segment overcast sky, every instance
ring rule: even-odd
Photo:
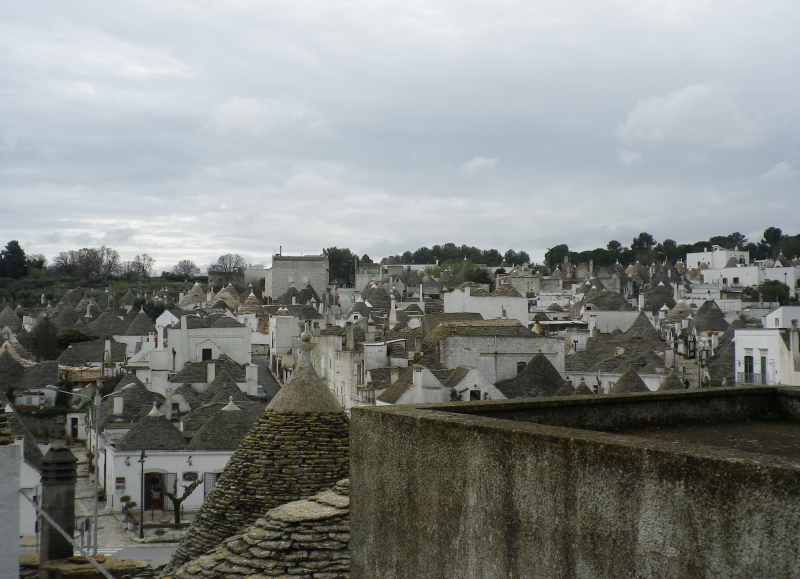
[[[127,259],[142,251],[154,256],[157,272],[186,257],[205,267],[221,253],[239,253],[252,263],[266,263],[281,244],[285,253],[316,253],[334,244],[376,257],[443,242],[528,251],[536,262],[550,246],[567,242],[573,250],[592,249],[616,238],[626,245],[640,230],[686,242],[739,230],[755,241],[769,225],[800,234],[800,46],[800,5],[795,1],[659,1],[635,0],[483,1],[174,1],[164,0],[24,2],[0,0],[0,242],[18,238],[26,252],[52,256],[60,250],[107,244]]]

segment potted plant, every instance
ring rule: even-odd
[[[87,450],[86,453],[86,457],[88,461],[88,472],[93,474],[94,470],[94,466],[93,462],[94,454],[91,450]]]
[[[130,495],[123,495],[120,500],[121,500],[123,504],[122,509],[122,522],[128,522],[133,510],[137,505],[136,501],[132,501]]]

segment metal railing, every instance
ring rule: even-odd
[[[739,372],[737,375],[737,384],[765,385],[769,385],[770,381],[767,376],[759,373],[746,373]]]

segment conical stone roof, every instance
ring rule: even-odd
[[[8,304],[0,312],[0,328],[7,326],[15,333],[19,332],[22,328],[22,323],[18,316],[14,312]]]
[[[224,450],[235,451],[244,437],[250,430],[264,408],[262,404],[243,404],[241,408],[231,401],[229,403],[223,406],[200,428],[187,446],[187,450],[193,451],[218,450]]]
[[[267,510],[288,502],[303,499],[332,486],[349,474],[349,421],[346,414],[304,356],[300,365],[243,439],[229,461],[214,490],[208,495],[189,532],[182,541],[165,570],[165,574],[188,561],[213,550],[225,539],[241,533]],[[311,350],[310,337],[305,333],[301,347]]]
[[[661,384],[658,389],[658,391],[670,391],[685,390],[685,385],[681,381],[674,369],[665,379]]]
[[[555,396],[573,396],[575,393],[575,388],[570,380],[566,380],[560,388],[556,391]]]
[[[115,449],[124,451],[157,450],[183,450],[186,446],[186,441],[177,428],[161,414],[155,408],[145,416],[130,430],[117,441]]]
[[[150,333],[156,333],[156,328],[148,315],[141,309],[136,315],[124,334],[127,336],[146,336]]]
[[[693,327],[699,332],[704,332],[708,330],[723,332],[729,327],[729,323],[726,321],[724,313],[719,307],[714,300],[706,300],[693,317]]]
[[[562,387],[564,381],[560,374],[544,354],[536,354],[522,371],[513,378],[499,382],[495,386],[508,398],[520,398],[552,396]]]
[[[104,312],[87,327],[92,335],[103,337],[117,335],[123,335],[127,329],[128,325],[108,310]]]
[[[578,385],[575,389],[574,395],[594,395],[594,392],[589,388],[584,379],[581,379]]]
[[[646,392],[650,392],[650,391],[632,366],[624,372],[616,383],[615,383],[610,392],[612,394],[624,394]]]

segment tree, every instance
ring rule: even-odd
[[[354,279],[354,272],[356,256],[349,248],[337,248],[336,246],[324,249],[324,254],[328,257],[329,265],[329,281],[337,281],[341,284],[351,283]]]
[[[189,497],[196,488],[202,483],[202,479],[198,477],[195,481],[188,485],[181,484],[181,486],[184,490],[182,496],[178,497],[178,482],[176,478],[173,484],[173,492],[165,491],[165,496],[169,498],[173,503],[174,507],[174,516],[176,528],[180,526],[181,519],[180,510],[180,506],[185,499]]]
[[[119,273],[125,273],[125,268],[120,262],[120,258],[118,252],[109,247],[103,246],[97,248],[84,248],[77,250],[62,251],[53,258],[52,268],[55,272],[67,275],[80,277],[89,283],[92,278]]]
[[[56,344],[59,350],[64,351],[70,344],[96,340],[95,336],[89,335],[77,329],[68,329],[58,336],[56,340]]]
[[[656,244],[656,241],[650,233],[642,232],[632,240],[631,250],[642,251],[651,251]]]
[[[133,271],[137,274],[139,278],[147,278],[152,277],[155,261],[152,257],[145,253],[140,255],[136,255],[134,259],[131,263]]]
[[[360,262],[366,264],[372,264],[373,262],[371,258],[366,253],[361,257]]]
[[[47,258],[42,254],[28,254],[26,259],[28,268],[33,268],[41,270],[46,268],[47,264]]]
[[[228,254],[220,255],[217,261],[210,269],[215,272],[233,272],[245,266],[245,260],[238,254],[232,254]]]
[[[27,265],[25,253],[18,241],[13,240],[8,242],[5,248],[0,253],[0,277],[19,279],[27,275]]]
[[[553,269],[563,262],[564,258],[570,254],[569,247],[565,244],[560,244],[548,249],[544,256],[546,265],[552,269]]]
[[[200,273],[200,269],[193,261],[186,259],[180,261],[172,268],[172,272],[178,275],[191,276],[196,275]]]
[[[773,280],[769,280],[761,284],[758,289],[759,293],[764,300],[784,304],[789,301],[789,287],[785,284],[781,282]]]
[[[608,242],[607,246],[607,250],[614,253],[620,253],[623,251],[623,247],[621,243],[616,240],[612,240]]]
[[[33,347],[33,351],[38,360],[54,360],[58,355],[58,345],[57,341],[58,335],[58,330],[54,323],[47,316],[38,321],[35,327],[31,333],[31,339]]]

